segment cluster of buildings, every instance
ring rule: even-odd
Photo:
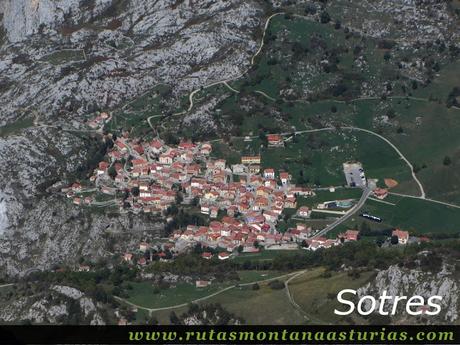
[[[292,249],[300,244],[307,249],[328,248],[345,242],[358,240],[358,231],[349,230],[334,239],[313,236],[312,229],[301,222],[282,233],[277,230],[277,224],[285,209],[292,209],[298,220],[310,217],[311,209],[305,206],[297,207],[299,197],[308,197],[316,195],[311,189],[295,185],[290,174],[285,171],[277,171],[273,168],[261,169],[261,155],[242,156],[240,163],[229,166],[225,160],[211,158],[212,146],[209,142],[195,143],[183,141],[173,147],[156,138],[149,142],[133,140],[126,134],[118,138],[109,135],[104,138],[113,142],[113,146],[108,152],[105,159],[99,163],[89,180],[95,185],[84,189],[78,182],[63,190],[78,205],[104,205],[104,201],[96,201],[91,192],[112,196],[111,201],[122,212],[161,214],[175,203],[192,203],[198,206],[197,212],[209,216],[211,222],[206,226],[189,225],[184,229],[178,229],[171,234],[167,252],[179,253],[199,243],[210,250],[203,253],[203,259],[211,259],[216,252],[219,259],[226,260],[236,252],[256,252],[260,248]],[[367,184],[361,164],[353,162],[343,164],[348,185],[361,187]],[[285,146],[281,135],[267,135],[268,147]],[[103,113],[89,123],[91,127],[98,128],[111,118],[109,114]],[[396,229],[393,235],[398,237],[399,243],[407,243],[408,233]],[[375,189],[374,196],[384,199],[387,190]],[[346,205],[339,205],[335,202],[331,207],[350,207],[353,200],[346,200]],[[145,265],[150,258],[140,257],[138,264]],[[127,253],[124,259],[129,262],[134,259]]]
[[[240,246],[246,251],[254,251],[256,242],[265,246],[303,240],[311,230],[302,225],[283,234],[275,229],[281,215],[285,209],[294,209],[298,217],[305,218],[310,217],[311,211],[307,206],[297,207],[298,197],[306,197],[315,195],[311,189],[294,185],[290,173],[271,168],[261,169],[261,155],[241,157],[240,163],[229,166],[224,159],[211,159],[212,145],[206,142],[198,143],[183,141],[176,146],[167,145],[159,139],[155,139],[150,142],[141,142],[125,136],[113,139],[113,146],[108,152],[105,160],[101,161],[90,178],[94,185],[84,189],[79,182],[63,190],[76,204],[99,205],[105,203],[97,200],[87,191],[109,195],[122,212],[139,212],[160,214],[177,201],[178,193],[182,194],[179,202],[189,203],[196,200],[201,214],[209,215],[211,221],[208,227],[189,225],[185,231],[179,230],[173,233],[171,238],[177,245],[176,252],[196,242],[202,242],[205,247],[224,248],[230,253]],[[273,134],[270,138],[270,145],[277,146],[281,145],[282,139]]]
[[[182,186],[188,197],[199,199],[200,212],[209,216],[211,220],[209,226],[203,226],[189,225],[185,231],[178,230],[171,235],[171,239],[176,245],[175,251],[180,251],[199,242],[204,248],[224,248],[228,253],[219,253],[219,259],[224,260],[238,249],[243,252],[253,252],[258,250],[257,246],[287,245],[293,242],[298,242],[308,237],[311,229],[299,223],[298,229],[291,229],[283,234],[277,231],[277,224],[282,214],[285,209],[293,209],[299,218],[310,218],[311,211],[307,206],[297,207],[298,197],[307,197],[316,195],[311,189],[298,186],[292,183],[289,173],[269,168],[261,170],[260,166],[261,160],[260,156],[243,156],[240,163],[227,168],[225,160],[207,160],[203,177],[193,177],[189,183]],[[234,181],[234,176],[238,176],[238,181]],[[204,258],[210,258],[209,254],[205,254]]]
[[[107,158],[99,163],[89,181],[95,184],[88,189],[84,189],[79,183],[75,183],[69,188],[64,189],[68,197],[72,197],[75,204],[96,204],[95,200],[91,196],[81,197],[82,194],[89,190],[110,196],[123,213],[129,211],[135,213],[142,212],[160,214],[176,201],[177,191],[183,188],[189,190],[191,181],[202,175],[203,171],[202,163],[207,161],[212,150],[211,144],[207,143],[194,144],[190,142],[182,142],[176,147],[169,146],[159,139],[155,139],[150,142],[141,142],[131,139],[127,135],[114,139],[113,146],[107,154]]]
[[[263,226],[274,232],[278,218],[285,208],[297,209],[297,196],[313,196],[314,192],[310,189],[292,184],[290,173],[282,171],[278,172],[271,168],[261,170],[261,156],[243,156],[240,163],[228,166],[225,160],[209,158],[213,147],[209,142],[197,143],[182,141],[176,146],[169,146],[159,139],[155,139],[150,142],[141,142],[131,139],[126,135],[113,140],[113,146],[107,154],[107,158],[99,163],[89,180],[95,184],[86,190],[80,183],[74,183],[70,188],[62,189],[77,204],[91,204],[95,202],[91,196],[82,197],[88,190],[112,196],[121,211],[156,213],[160,214],[175,202],[179,190],[186,203],[194,199],[199,200],[200,212],[214,219],[218,217],[220,211],[225,211],[228,217],[233,217],[241,214],[246,224],[260,230]],[[311,211],[305,206],[298,210],[299,217],[309,217]],[[281,145],[277,135],[270,135],[270,145]]]

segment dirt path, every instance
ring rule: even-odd
[[[298,272],[287,280],[286,280],[285,284],[285,288],[288,299],[292,306],[301,313],[304,318],[308,321],[312,321],[315,323],[321,324],[325,324],[323,321],[316,318],[307,313],[295,300],[292,294],[289,289],[289,283],[296,278],[306,273],[307,269],[302,271]]]
[[[8,283],[10,284],[6,284],[0,285],[0,289],[1,288],[12,286],[15,284],[12,283]]]
[[[410,198],[419,199],[439,204],[446,206],[455,208],[460,209],[460,206],[458,205],[453,204],[445,202],[424,197],[424,198],[417,196],[410,195],[392,192],[389,192],[390,195],[395,195],[397,196]]]
[[[420,190],[420,198],[425,199],[426,195],[423,187],[421,183],[418,179],[414,171],[414,167],[413,166],[410,162],[393,143],[386,138],[379,134],[370,130],[365,129],[356,127],[339,127],[342,129],[358,130],[359,131],[365,132],[380,138],[393,148],[398,154],[406,163],[410,168],[412,176],[415,182],[417,183]]]
[[[197,303],[211,298],[229,290],[239,287],[243,287],[252,285],[256,283],[262,283],[271,281],[283,278],[300,273],[301,272],[293,272],[285,274],[279,276],[265,279],[247,283],[232,285],[217,291],[209,295],[187,302],[171,306],[155,308],[149,308],[144,306],[138,305],[120,297],[114,295],[114,298],[124,303],[134,307],[148,311],[149,313],[153,312],[166,310],[175,309],[188,306],[191,303]],[[306,271],[301,271],[302,274]]]
[[[280,12],[274,14],[267,18],[264,28],[263,34],[259,48],[256,52],[251,59],[249,67],[243,72],[233,77],[228,78],[224,80],[217,81],[201,87],[193,91],[189,95],[189,106],[187,110],[173,114],[172,116],[179,116],[184,115],[193,109],[194,103],[194,96],[199,92],[206,89],[220,84],[224,85],[233,91],[239,93],[239,92],[228,85],[228,82],[240,79],[242,77],[249,71],[254,64],[257,57],[261,52],[265,44],[265,40],[266,32],[269,26],[271,19],[279,15],[284,14],[284,12]],[[151,119],[156,118],[162,116],[161,114],[153,115],[148,118],[147,121],[150,127],[155,130],[151,123]]]

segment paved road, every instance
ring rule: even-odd
[[[366,187],[363,191],[363,193],[360,199],[357,204],[350,209],[346,214],[327,226],[322,230],[313,236],[312,238],[316,238],[324,235],[346,221],[350,218],[363,206],[370,195],[372,191],[371,188]]]

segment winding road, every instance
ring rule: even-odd
[[[230,89],[235,92],[240,93],[231,87],[228,82],[240,79],[242,77],[247,74],[254,64],[257,57],[261,52],[265,44],[265,38],[267,30],[271,20],[275,17],[279,15],[284,14],[284,12],[278,12],[268,17],[265,24],[260,46],[256,52],[251,59],[249,67],[241,73],[235,76],[228,78],[224,80],[216,81],[201,87],[193,91],[189,95],[189,105],[188,109],[171,115],[174,116],[179,116],[184,115],[193,109],[194,103],[194,96],[199,92],[206,89],[217,85],[222,84]],[[162,114],[156,114],[158,115],[153,115],[146,119],[151,129],[155,130],[151,123],[151,119],[163,116]]]
[[[420,196],[401,195],[404,196],[422,199],[452,207],[460,208],[460,206],[455,205],[431,199],[427,199],[423,185],[415,174],[413,165],[395,145],[389,140],[383,136],[377,133],[367,129],[351,126],[344,126],[342,127],[329,127],[318,129],[305,130],[301,131],[296,131],[295,134],[299,134],[326,131],[331,131],[339,129],[344,130],[352,130],[364,132],[377,137],[384,141],[393,148],[400,157],[407,165],[410,169],[412,177],[419,189]],[[267,18],[264,28],[260,46],[250,61],[250,67],[239,75],[223,80],[214,82],[193,91],[189,95],[189,106],[187,110],[173,114],[172,116],[179,116],[184,115],[193,109],[194,103],[194,96],[200,91],[216,85],[222,84],[232,91],[238,93],[240,92],[232,87],[227,83],[230,81],[239,79],[246,74],[255,63],[255,60],[262,51],[265,44],[265,39],[267,30],[272,19],[277,16],[284,14],[284,12],[280,12],[274,14]],[[156,130],[151,121],[153,118],[163,117],[162,113],[148,117],[147,121],[152,130]],[[391,98],[407,98],[422,101],[428,101],[427,99],[404,96],[395,96]],[[273,101],[276,100],[262,91],[256,91],[256,92]],[[353,100],[353,101],[369,99],[377,99],[374,97],[365,97]],[[281,135],[287,135],[293,133],[281,133]]]

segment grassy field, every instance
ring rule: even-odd
[[[266,282],[259,282],[260,290],[252,290],[252,285],[248,286],[239,286],[198,303],[202,304],[221,303],[225,309],[242,317],[250,324],[258,324],[262,323],[277,324],[283,324],[298,323],[301,319],[294,308],[289,303],[286,297],[285,290],[273,290],[268,287]],[[139,283],[133,286],[132,297],[127,300],[133,303],[148,307],[157,307],[162,306],[168,302],[172,305],[190,302],[195,299],[211,294],[217,290],[212,289],[197,289],[193,286],[184,284],[175,288],[166,290],[164,297],[161,297],[161,301],[152,302],[152,297],[159,296],[153,294],[153,286],[149,283]],[[243,284],[260,281],[284,275],[286,273],[274,271],[250,271],[239,271],[238,274],[240,278],[239,284]],[[170,324],[169,317],[173,310],[177,315],[185,312],[187,307],[177,308],[157,311],[150,313],[154,317],[158,320],[160,324]],[[136,323],[142,323],[149,318],[149,314],[148,310],[138,309],[136,315]],[[236,282],[228,282],[228,284],[221,284],[220,288],[227,286],[231,286]],[[281,281],[287,278],[280,278]],[[278,309],[282,314],[277,313]],[[254,307],[260,303],[260,306]]]
[[[362,194],[362,190],[358,188],[337,188],[334,192],[324,191],[326,190],[315,191],[316,195],[313,197],[299,197],[297,202],[299,206],[303,206],[316,207],[320,203],[328,201],[349,199],[353,199],[358,200]]]
[[[269,324],[275,325],[278,324],[300,324],[304,323],[302,316],[288,301],[285,290],[273,290],[265,284],[260,284],[260,290],[252,290],[251,287],[245,287],[232,289],[203,302],[204,304],[219,303],[227,310],[244,319],[248,325]],[[170,324],[169,317],[171,310],[159,311],[151,314],[158,320],[160,324]],[[180,314],[186,311],[186,307],[173,310],[176,314]],[[139,312],[139,318],[143,317],[144,312]]]
[[[220,303],[223,308],[236,315],[243,318],[247,324],[301,324],[305,323],[301,313],[294,308],[289,302],[285,289],[277,290],[273,290],[265,283],[259,283],[260,290],[253,290],[251,286],[234,288],[200,303],[208,304],[215,303]],[[159,320],[160,324],[169,324],[169,319],[170,311],[161,311],[151,314]],[[178,314],[186,310],[186,308],[182,308],[173,310]]]
[[[300,133],[293,139],[287,142],[284,148],[261,148],[259,139],[255,139],[251,142],[245,142],[239,139],[234,141],[230,144],[219,142],[214,143],[213,157],[224,157],[231,164],[239,162],[241,155],[252,155],[260,153],[262,157],[262,168],[272,168],[287,171],[293,176],[293,183],[322,186],[340,186],[345,184],[342,163],[351,160],[357,160],[362,162],[368,178],[377,178],[383,186],[383,178],[393,178],[401,184],[394,190],[401,192],[408,192],[417,193],[417,188],[412,179],[409,167],[401,160],[393,148],[379,138],[366,133],[353,131],[333,132]]]
[[[304,320],[301,314],[290,304],[286,294],[285,289],[277,290],[273,290],[266,284],[260,284],[260,290],[254,290],[250,287],[239,288],[230,290],[207,301],[211,303],[220,303],[224,308],[233,313],[244,318],[247,324],[270,324],[268,325],[305,324]]]
[[[334,309],[341,307],[336,299],[337,293],[343,289],[355,289],[364,285],[373,277],[374,273],[370,272],[361,273],[360,277],[356,279],[349,277],[346,272],[337,273],[333,273],[329,279],[322,276],[324,269],[319,268],[311,270],[300,276],[295,278],[289,284],[289,288],[292,296],[295,301],[306,313],[312,323],[325,324],[335,324],[348,323],[341,317],[334,314]]]
[[[155,135],[149,125],[147,119],[152,116],[161,115],[168,115],[162,104],[162,100],[170,93],[170,88],[165,85],[158,85],[142,96],[127,104],[126,104],[124,108],[115,112],[111,121],[105,128],[110,131],[116,132],[121,128],[129,131],[133,137],[140,137],[147,140],[151,138]],[[164,120],[160,117],[152,118],[152,124],[159,124]]]
[[[226,158],[229,164],[237,163],[242,154],[262,154],[262,166],[289,171],[297,184],[329,186],[345,184],[341,163],[350,159],[362,161],[368,177],[379,179],[379,185],[383,186],[383,178],[394,178],[399,184],[393,191],[418,196],[419,190],[412,178],[410,169],[387,143],[369,134],[358,132],[319,133],[300,135],[290,141],[284,149],[261,149],[262,140],[243,141],[242,136],[257,135],[261,132],[275,133],[334,126],[358,126],[381,134],[397,146],[413,165],[429,197],[460,204],[460,110],[446,107],[447,94],[460,82],[457,72],[460,61],[439,60],[440,70],[432,75],[430,84],[412,87],[412,81],[399,71],[397,62],[412,52],[380,47],[382,42],[371,38],[363,39],[358,33],[349,34],[340,28],[299,17],[282,15],[274,17],[268,29],[263,52],[257,57],[255,66],[242,78],[229,84],[240,93],[235,93],[222,84],[202,90],[195,95],[195,108],[210,101],[219,99],[211,114],[216,130],[204,138],[212,139],[226,135],[226,143],[214,142],[213,157]],[[163,100],[171,96],[171,89],[161,85],[153,91],[133,102],[115,117],[111,127],[130,129],[133,134],[148,138],[153,135],[147,124],[147,117],[156,114],[164,114],[165,118],[155,118],[153,122],[161,136],[169,134],[196,138],[196,126],[186,125],[182,116],[169,116],[188,107],[188,99],[186,95],[172,103],[176,109],[166,106]],[[343,21],[353,26],[353,11],[362,12],[362,6],[341,0],[327,6],[331,16],[338,16],[340,9],[344,8]],[[365,57],[366,68],[357,67],[356,58],[359,54]],[[365,83],[372,92],[370,97],[364,97],[362,87]],[[322,61],[326,55],[331,65],[325,66]],[[380,17],[375,19],[391,22],[391,18]],[[265,92],[270,98],[259,95],[258,91]],[[340,93],[332,85],[341,87]],[[446,157],[451,161],[444,165]],[[385,57],[390,50],[391,58]]]
[[[280,276],[287,273],[285,273],[276,271],[264,271],[249,270],[245,271],[239,271],[238,273],[240,280],[237,284],[242,284],[249,283],[257,281],[261,281],[279,276]]]
[[[448,109],[445,105],[437,103],[402,99],[404,100],[392,100],[391,107],[397,113],[392,126],[382,126],[383,135],[399,148],[419,171],[418,175],[426,190],[428,196],[433,198],[460,204],[460,161],[460,136],[456,133],[460,133],[460,110],[452,108]],[[446,167],[443,162],[446,156],[451,158],[452,163]],[[399,133],[394,129],[398,126],[402,128],[403,132]]]
[[[257,253],[244,253],[240,254],[232,260],[242,262],[249,260],[253,261],[255,260],[263,262],[263,261],[272,260],[276,257],[277,257],[281,254],[286,254],[286,255],[302,253],[304,251],[300,250],[262,250],[261,252]]]
[[[460,61],[457,60],[441,69],[438,75],[428,87],[423,88],[419,88],[413,92],[414,96],[419,97],[430,98],[428,97],[434,98],[442,102],[446,101],[446,97],[452,89],[454,87],[458,87],[460,84],[460,76],[458,72],[460,68]]]
[[[68,49],[70,50],[65,50],[57,51],[45,56],[41,59],[42,61],[47,62],[53,65],[60,65],[71,62],[79,61],[83,61],[85,60],[85,56],[83,52],[84,51],[79,49],[77,50],[72,50]]]
[[[128,301],[137,305],[148,308],[160,308],[172,306],[190,302],[194,300],[211,294],[229,285],[215,283],[205,288],[196,288],[195,285],[183,283],[173,287],[160,291],[156,293],[154,286],[149,282],[144,282],[140,283],[131,283],[133,289],[128,291],[129,294]]]
[[[393,203],[394,206],[372,200],[368,200],[362,209],[376,216],[383,218],[384,222],[380,223],[370,222],[356,215],[355,217],[345,223],[342,228],[337,228],[333,231],[327,234],[332,237],[346,228],[355,228],[365,222],[369,224],[372,229],[376,230],[380,230],[397,227],[406,230],[414,234],[447,234],[458,233],[460,228],[460,209],[434,203],[424,200],[403,197],[391,196],[390,198],[386,198],[385,201]]]
[[[264,280],[283,275],[283,273],[275,271],[260,271],[250,270],[238,272],[240,281],[230,281],[223,283],[212,282],[210,286],[203,288],[197,288],[194,284],[181,283],[167,289],[157,290],[151,282],[130,283],[132,289],[128,290],[129,296],[127,300],[132,303],[147,308],[160,308],[178,305],[185,303],[189,303],[197,299],[207,296],[227,287],[237,284],[244,284]]]
[[[22,130],[33,126],[33,119],[29,118],[24,119],[16,121],[15,123],[9,124],[5,126],[0,126],[0,137],[7,137],[7,136],[16,134]]]
[[[289,284],[290,292],[296,303],[301,307],[302,312],[295,308],[288,299],[285,289],[275,290],[269,287],[268,283],[259,283],[259,290],[253,290],[252,286],[235,288],[199,303],[219,303],[227,310],[245,319],[246,324],[268,324],[272,325],[285,324],[318,324],[336,323],[345,322],[333,314],[333,310],[338,306],[335,300],[337,292],[345,288],[357,288],[362,286],[373,277],[373,272],[364,272],[358,279],[353,279],[345,273],[333,273],[331,278],[322,278],[323,268],[309,270],[304,274],[292,280]],[[153,312],[152,315],[158,319],[161,324],[168,324],[171,310]],[[178,315],[187,308],[173,309]]]

